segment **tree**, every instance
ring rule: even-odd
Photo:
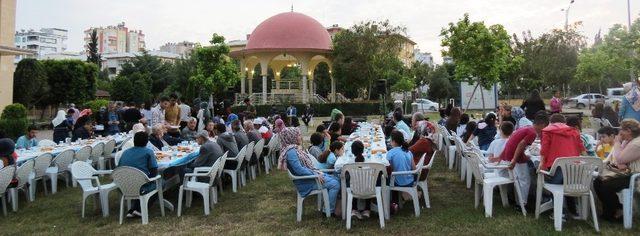
[[[219,97],[223,97],[223,92],[232,87],[239,81],[239,76],[237,72],[237,66],[228,55],[230,50],[224,41],[224,37],[217,34],[213,34],[210,46],[199,46],[194,49],[192,55],[194,56],[196,73],[189,78],[189,89],[200,97],[213,94]]]
[[[599,47],[596,48],[585,50],[580,53],[579,57],[579,63],[577,67],[575,76],[579,83],[585,85],[590,92],[591,86],[598,87],[601,94],[604,91],[602,86],[605,81],[605,78],[610,77],[610,71],[615,68],[621,65],[615,63],[615,60],[609,56],[606,52]],[[611,83],[607,83],[607,86]]]
[[[47,73],[44,65],[38,60],[30,58],[25,58],[19,62],[14,73],[13,96],[14,102],[23,104],[28,108],[32,107],[43,99],[44,99],[49,90],[49,86],[47,82]]]
[[[403,67],[402,62],[398,59],[397,55],[401,48],[401,42],[405,29],[401,27],[394,26],[387,21],[370,21],[354,25],[350,29],[344,30],[335,35],[333,41],[333,74],[337,82],[336,85],[343,90],[346,96],[351,97],[358,97],[358,90],[366,89],[369,100],[372,94],[379,93],[383,91],[373,91],[374,82],[381,79],[390,79],[395,81],[400,78],[397,74]]]
[[[46,102],[47,105],[57,105],[61,103],[72,103],[81,104],[95,97],[95,86],[98,69],[96,65],[78,60],[44,60],[42,62],[46,69],[49,87],[52,88],[47,95]]]
[[[191,55],[175,62],[173,66],[172,74],[173,80],[169,86],[164,90],[167,92],[174,92],[180,94],[183,101],[191,101],[197,97],[197,95],[189,90],[189,78],[194,75],[196,71],[195,66],[195,58]]]
[[[418,61],[414,61],[411,66],[410,71],[410,73],[413,78],[415,83],[418,88],[418,96],[422,96],[423,95],[422,86],[428,84],[429,80],[429,74],[432,73],[432,69],[428,64],[422,63]]]
[[[471,84],[477,84],[471,96],[473,97],[478,86],[488,89],[498,82],[502,74],[507,70],[511,53],[510,38],[506,31],[502,25],[493,25],[488,28],[481,22],[471,22],[467,13],[463,18],[455,24],[450,22],[448,28],[442,29],[441,34],[443,37],[441,45],[447,49],[442,51],[443,56],[450,56],[454,60],[456,65],[455,76],[456,80],[465,81]],[[484,95],[481,90],[483,106],[484,110]]]
[[[98,43],[97,30],[93,29],[91,33],[90,40],[91,41],[87,44],[88,52],[87,62],[93,63],[98,66],[102,65],[101,64],[101,56],[98,52]]]
[[[454,77],[448,73],[446,65],[440,65],[442,66],[437,66],[433,72],[429,74],[427,82],[429,86],[428,98],[434,101],[441,101],[450,97],[453,95],[452,91],[453,89],[450,80]]]
[[[173,66],[172,62],[166,62],[155,56],[149,55],[147,51],[143,51],[142,54],[133,58],[126,63],[122,65],[122,69],[118,75],[123,76],[128,78],[137,73],[146,78],[149,78],[147,86],[151,88],[149,94],[144,94],[145,97],[155,98],[164,92],[174,79],[173,76]]]

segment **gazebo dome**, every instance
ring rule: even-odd
[[[245,52],[260,52],[283,51],[310,51],[323,52],[331,50],[331,37],[325,28],[316,20],[306,15],[295,12],[286,12],[278,14],[267,19],[258,25],[249,37],[248,41],[245,48]]]

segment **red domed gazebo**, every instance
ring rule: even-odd
[[[272,101],[277,96],[289,97],[307,104],[310,96],[315,97],[313,82],[313,72],[318,63],[326,62],[331,72],[331,62],[330,57],[332,44],[331,37],[325,28],[316,20],[306,15],[295,12],[284,12],[271,17],[259,24],[250,35],[244,49],[231,52],[231,56],[240,60],[241,76],[241,94],[245,95],[245,78],[249,78],[248,97],[258,98],[252,92],[253,67],[259,65],[261,69],[262,83],[261,103],[264,104],[268,101],[267,84],[268,67],[272,69],[274,73],[275,90],[272,89]],[[293,65],[299,65],[302,72],[301,85],[280,89],[280,72],[283,68]],[[335,102],[335,83],[331,77],[331,100]]]

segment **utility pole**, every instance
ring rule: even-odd
[[[628,33],[631,34],[631,15],[630,4],[630,0],[627,0],[628,20]],[[630,79],[632,83],[635,82],[635,76],[633,63],[631,66],[630,64],[630,69],[629,73]],[[629,55],[632,59],[635,58],[636,54],[634,50],[632,49],[630,49]]]
[[[571,0],[567,8],[566,9],[562,9],[562,11],[565,11],[565,31],[569,30],[568,29],[568,18],[571,5],[572,4],[574,3],[574,0]]]

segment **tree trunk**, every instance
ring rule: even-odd
[[[470,105],[472,99],[475,94],[476,91],[479,85],[479,84],[480,83],[476,84],[468,102],[467,103],[466,107],[463,112],[463,113],[467,113],[466,112],[468,109]],[[463,94],[459,94],[462,96],[463,96]]]
[[[483,117],[484,117],[485,111],[485,107],[484,92],[484,88],[481,88],[480,93],[481,91],[482,107],[483,107],[482,110]]]

